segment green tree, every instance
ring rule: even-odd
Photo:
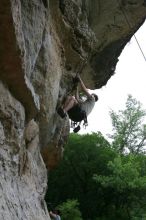
[[[107,168],[109,170],[109,174],[105,176],[103,175],[94,175],[94,179],[98,184],[100,183],[102,187],[106,190],[110,190],[111,191],[110,196],[112,199],[109,204],[112,219],[132,219],[137,216],[141,216],[146,213],[145,211],[146,207],[146,201],[145,203],[146,193],[146,157],[142,155],[138,155],[138,156],[128,154],[130,155],[120,156],[120,155],[112,161],[109,161]]]
[[[143,147],[146,146],[146,125],[142,125],[143,120],[146,115],[146,111],[142,109],[141,103],[139,102],[130,95],[129,95],[126,102],[126,109],[124,110],[120,110],[117,114],[113,111],[109,112],[112,120],[113,130],[113,134],[109,136],[111,137],[113,141],[113,146],[118,152],[123,153],[128,149],[130,153],[139,153],[143,151]]]
[[[107,175],[107,163],[115,158],[116,154],[110,147],[110,145],[106,139],[99,133],[94,133],[90,135],[89,134],[85,135],[71,134],[69,141],[65,149],[64,153],[64,157],[61,163],[57,169],[51,172],[50,172],[48,180],[48,191],[46,197],[46,201],[54,203],[54,207],[55,206],[69,199],[74,199],[79,201],[79,207],[82,213],[83,219],[94,219],[103,212],[104,212],[106,205],[105,197],[102,190],[98,185],[93,179],[93,174],[99,173],[103,175]]]
[[[64,202],[60,205],[58,207],[61,212],[61,219],[64,220],[70,220],[68,219],[75,220],[82,220],[81,213],[78,207],[79,205],[78,201],[76,200],[66,200],[68,201]]]

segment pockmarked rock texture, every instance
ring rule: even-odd
[[[47,172],[44,163],[40,154],[39,145],[39,128],[37,124],[33,119],[26,125],[25,122],[25,113],[24,108],[21,103],[14,98],[10,93],[7,87],[0,83],[0,151],[0,199],[0,220],[21,220],[28,219],[32,220],[49,219],[48,212],[46,205],[44,201],[44,197],[46,189],[47,176]]]
[[[53,169],[59,162],[63,155],[63,150],[69,134],[69,118],[62,119],[56,114],[56,109],[61,103],[67,95],[73,91],[73,82],[72,77],[83,68],[82,77],[88,87],[92,89],[99,88],[106,84],[114,72],[119,56],[127,42],[143,23],[146,17],[146,8],[143,0],[106,0],[104,1],[96,0],[1,0],[0,15],[0,122],[0,172],[1,176],[0,181],[0,215],[1,220],[46,220],[50,219],[44,197],[47,187],[47,170]]]

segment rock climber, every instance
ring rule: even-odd
[[[56,209],[57,210],[51,211],[49,212],[51,219],[57,220],[61,220],[60,213],[60,211]]]
[[[94,93],[90,94],[88,90],[84,84],[82,80],[79,75],[74,79],[79,82],[80,82],[81,86],[82,89],[84,94],[86,95],[86,99],[84,101],[79,98],[78,91],[78,87],[77,87],[75,96],[70,95],[68,96],[67,97],[64,104],[59,108],[58,108],[57,112],[60,116],[61,118],[65,118],[67,115],[68,114],[70,119],[75,122],[81,122],[81,121],[86,119],[89,114],[90,114],[94,107],[96,101],[98,101],[98,96],[95,94]],[[80,130],[80,127],[79,128]]]

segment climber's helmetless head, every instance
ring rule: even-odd
[[[97,95],[93,93],[92,96],[94,96],[95,102],[99,100],[97,99],[99,99]]]

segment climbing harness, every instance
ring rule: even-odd
[[[82,121],[79,122],[71,120],[71,128],[73,129],[74,133],[76,133],[80,130],[81,126],[81,123]],[[88,126],[87,115],[86,117],[86,112],[84,112],[83,125],[84,129],[85,128]]]

